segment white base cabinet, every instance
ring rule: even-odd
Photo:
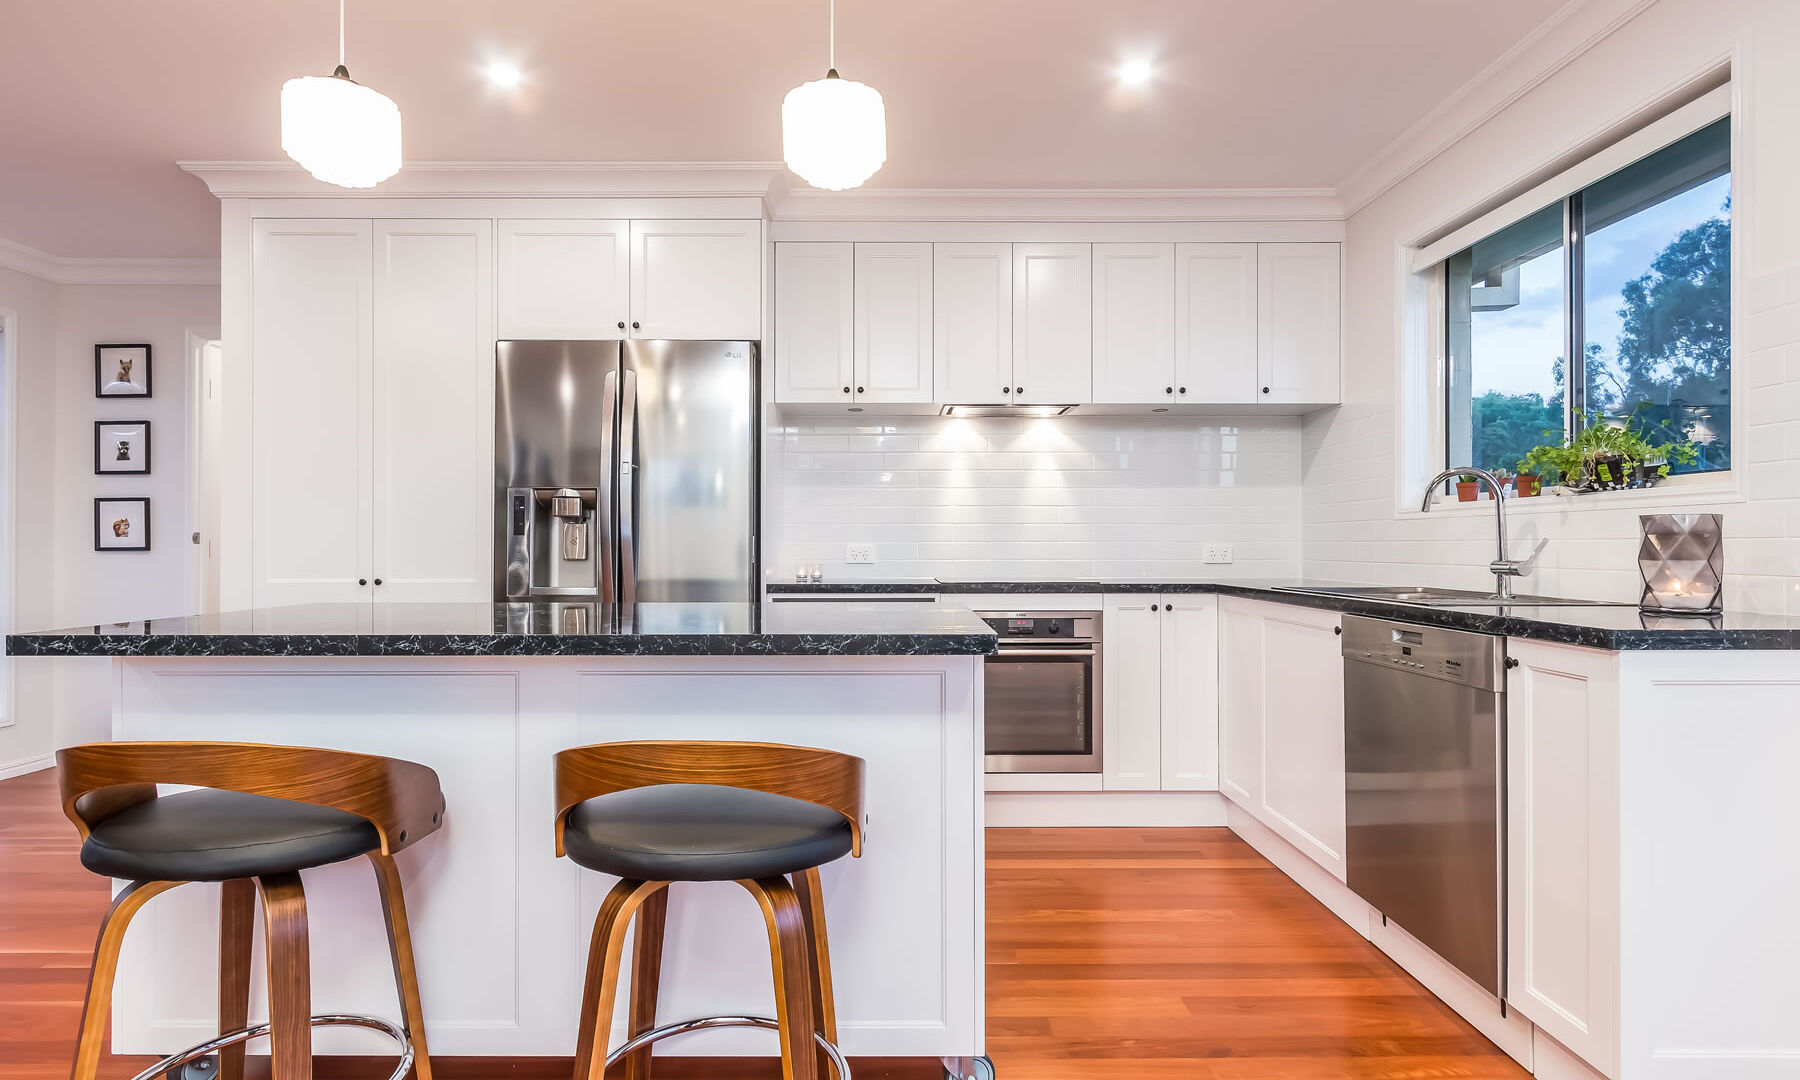
[[[1219,659],[1216,597],[1190,594],[1108,594],[1103,607],[1104,652],[1103,765],[1102,787],[1106,790],[1216,790],[1218,733],[1217,680]]]
[[[1220,598],[1221,791],[1341,880],[1345,878],[1344,698],[1339,617],[1335,612],[1229,597]]]

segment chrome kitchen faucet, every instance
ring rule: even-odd
[[[1513,598],[1512,579],[1530,573],[1547,542],[1547,538],[1541,538],[1529,557],[1521,561],[1506,558],[1506,534],[1503,486],[1494,475],[1484,470],[1470,466],[1447,468],[1435,476],[1426,484],[1420,508],[1422,512],[1430,512],[1434,493],[1441,482],[1460,476],[1474,476],[1488,484],[1493,491],[1496,516],[1496,557],[1489,567],[1496,577],[1495,598],[1509,600]]]

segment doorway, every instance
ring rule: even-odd
[[[216,331],[188,331],[188,404],[189,520],[190,542],[188,568],[190,608],[193,613],[216,613],[219,609],[220,452],[222,432],[222,342]]]

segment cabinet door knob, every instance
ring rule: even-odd
[[[861,394],[865,392],[864,387],[860,386],[856,386],[856,393]]]
[[[358,581],[359,586],[364,586],[368,585],[368,580],[365,578],[359,578]]]
[[[636,330],[641,329],[641,324],[637,321],[633,321],[631,324],[631,329]]]
[[[1337,626],[1339,627],[1334,627],[1334,635],[1341,636],[1343,632],[1341,626]]]
[[[1150,608],[1151,612],[1155,612],[1159,610],[1159,606],[1156,604],[1152,604]]]
[[[842,388],[845,394],[851,393],[851,387],[847,385]]]
[[[626,323],[623,321],[619,321],[617,324],[617,328],[622,331],[626,329]]]
[[[1003,386],[1002,390],[1003,394],[1009,394],[1012,392],[1010,387]]]
[[[1265,386],[1260,389],[1263,394],[1268,394],[1271,392],[1269,386]]]
[[[1178,392],[1181,394],[1186,394],[1187,390],[1185,386],[1180,387]]]
[[[1168,387],[1165,387],[1165,394],[1173,394],[1175,389],[1171,386]]]
[[[1014,394],[1023,394],[1023,387],[1021,386],[1014,387]]]
[[[373,580],[373,584],[376,586],[381,586],[383,583],[381,578],[378,577]]]

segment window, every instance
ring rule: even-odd
[[[1448,463],[1512,471],[1532,448],[1598,423],[1632,427],[1656,442],[1692,441],[1697,452],[1693,463],[1672,463],[1673,472],[1714,472],[1730,466],[1730,121],[1725,118],[1449,256],[1445,261],[1445,431]]]

